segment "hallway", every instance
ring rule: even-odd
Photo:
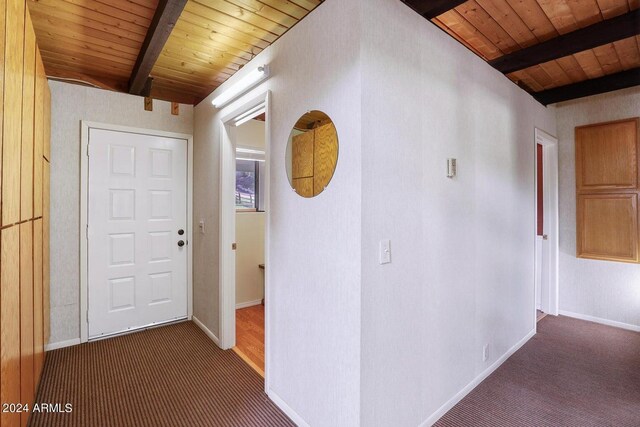
[[[231,350],[221,351],[192,321],[171,325],[49,352],[36,402],[67,403],[72,404],[72,413],[32,413],[30,426],[39,426],[186,426],[289,426],[294,424],[264,395],[263,379]]]
[[[529,426],[533,427],[556,426],[596,427],[601,426],[634,427],[640,424],[640,333],[625,330],[562,316],[547,316],[538,322],[538,333],[492,374],[435,424],[439,427],[468,426]]]

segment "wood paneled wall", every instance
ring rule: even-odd
[[[44,362],[44,345],[48,341],[49,321],[49,148],[50,126],[50,93],[35,35],[25,0],[4,0],[0,5],[0,137],[0,177],[1,198],[0,233],[0,333],[1,360],[0,379],[0,403],[28,404],[31,410]],[[0,419],[2,427],[27,425],[29,412],[2,412]]]

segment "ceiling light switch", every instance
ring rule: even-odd
[[[379,255],[380,261],[379,259],[380,264],[384,264],[392,262],[391,261],[391,254],[390,241],[389,239],[385,239],[380,241],[380,251]]]

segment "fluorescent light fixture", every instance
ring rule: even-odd
[[[213,107],[220,108],[227,104],[234,99],[264,80],[269,77],[269,72],[268,65],[263,65],[253,70],[234,84],[228,88],[218,96],[212,100]]]
[[[262,104],[255,108],[257,108],[258,109],[253,109],[237,118],[234,124],[237,127],[262,114],[266,111],[264,104]]]
[[[237,147],[236,150],[236,152],[240,153],[253,154],[260,154],[264,155],[266,153],[262,150],[259,150],[241,147]]]
[[[247,158],[240,157],[236,157],[236,160],[240,160],[251,161],[265,162],[265,159]]]

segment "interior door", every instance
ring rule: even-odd
[[[90,339],[182,318],[187,316],[187,167],[187,140],[100,129],[89,129],[88,231],[88,330]]]

